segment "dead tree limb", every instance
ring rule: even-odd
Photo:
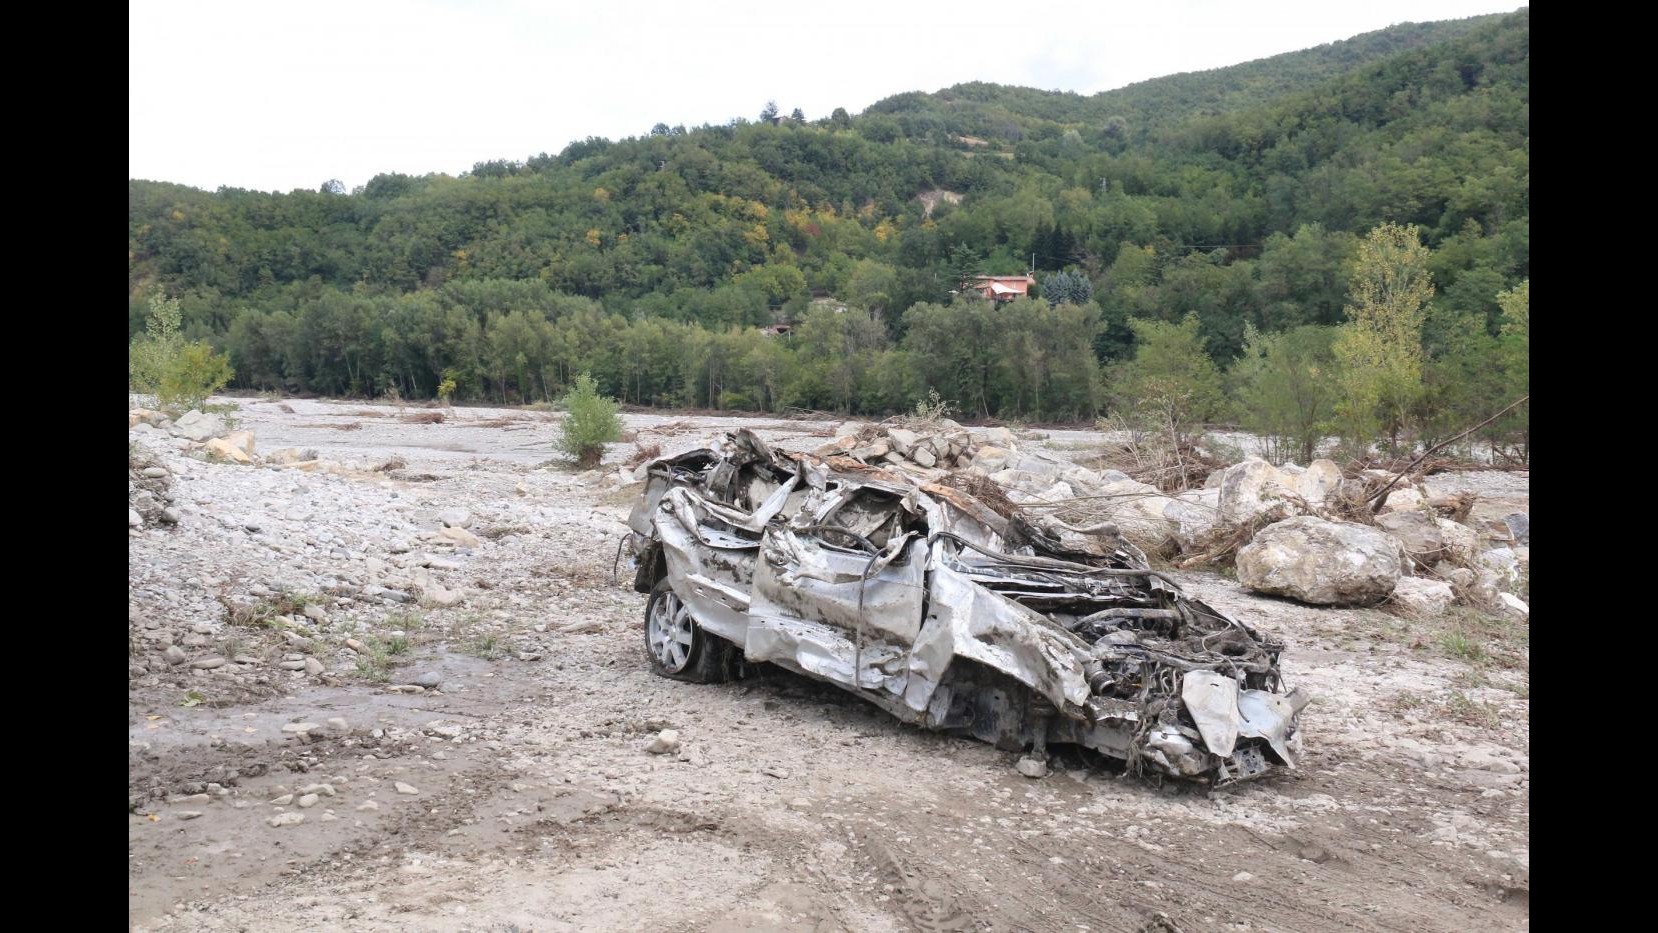
[[[1392,487],[1435,452],[1495,421],[1513,409],[1530,400],[1528,394],[1476,425],[1428,449],[1385,485],[1372,498],[1371,513],[1377,513],[1386,501],[1386,497]]]

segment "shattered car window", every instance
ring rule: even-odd
[[[851,457],[774,451],[745,429],[716,445],[649,464],[644,494],[629,519],[636,590],[651,594],[646,613],[647,650],[659,673],[697,681],[725,679],[741,664],[769,663],[839,686],[917,726],[973,737],[1044,759],[1048,743],[1072,743],[1123,762],[1132,773],[1224,784],[1294,765],[1302,697],[1283,684],[1277,667],[1282,646],[1181,591],[1111,526],[1074,527],[1047,513],[1026,514],[980,476],[873,466]]]

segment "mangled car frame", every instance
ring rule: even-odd
[[[650,663],[659,674],[702,683],[728,678],[742,666],[767,662],[845,689],[920,727],[961,734],[1044,757],[1048,743],[1071,743],[1124,762],[1132,773],[1226,784],[1294,764],[1301,696],[1284,690],[1277,667],[1281,646],[1185,594],[1109,526],[1077,529],[1049,517],[1029,518],[961,473],[924,475],[872,467],[851,459],[774,451],[747,430],[726,435],[716,446],[649,463],[644,495],[629,517],[636,589],[649,594],[644,630]]]

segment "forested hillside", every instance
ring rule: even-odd
[[[1089,97],[984,84],[893,96],[864,111],[688,128],[660,124],[637,139],[579,141],[555,155],[480,163],[459,177],[380,175],[349,194],[336,183],[286,195],[135,180],[129,184],[129,336],[139,335],[154,290],[179,298],[185,336],[206,339],[229,352],[239,386],[334,394],[433,396],[447,377],[460,397],[523,401],[553,397],[584,369],[625,402],[757,409],[791,406],[873,413],[908,408],[934,388],[973,413],[1006,417],[1088,417],[1110,408],[1131,381],[1137,344],[1186,322],[1231,391],[1274,336],[1345,321],[1360,240],[1381,223],[1417,225],[1435,290],[1421,329],[1430,399],[1412,402],[1424,426],[1499,407],[1512,382],[1474,385],[1516,323],[1498,299],[1529,279],[1529,13],[1401,26],[1310,50],[1208,72],[1172,76]],[[991,308],[950,296],[965,274],[1024,272],[1033,259],[1050,298]],[[792,336],[766,337],[756,326],[792,321]],[[1249,415],[1220,401],[1210,417]]]

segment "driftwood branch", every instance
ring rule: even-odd
[[[1529,394],[1517,400],[1487,419],[1456,435],[1431,447],[1399,473],[1372,497],[1371,513],[1378,513],[1392,487],[1434,453],[1450,444],[1467,436],[1495,421],[1513,409],[1529,400]]]

